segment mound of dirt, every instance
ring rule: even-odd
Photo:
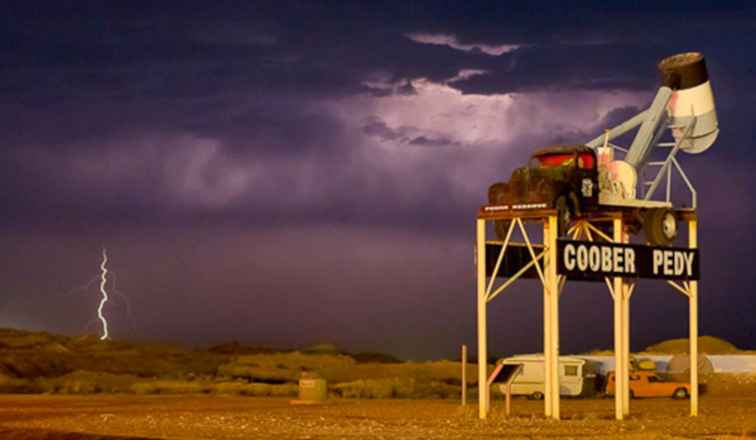
[[[698,347],[699,353],[710,354],[731,354],[738,353],[740,350],[731,343],[723,339],[711,336],[700,336],[698,342]],[[689,341],[686,337],[679,339],[674,339],[663,341],[648,347],[643,351],[650,353],[662,353],[669,354],[688,353],[689,349]]]

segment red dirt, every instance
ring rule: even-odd
[[[475,402],[463,409],[457,402],[437,400],[337,400],[322,406],[291,406],[287,399],[207,396],[22,396],[0,396],[0,437],[4,439],[88,440],[113,438],[220,439],[280,439],[285,438],[318,439],[354,438],[461,439],[489,437],[516,438],[598,438],[617,437],[639,439],[674,438],[743,438],[756,435],[756,396],[727,397],[702,395],[700,418],[688,418],[689,402],[666,399],[640,399],[631,401],[631,417],[623,422],[613,421],[613,401],[597,399],[573,400],[562,399],[563,422],[545,420],[542,415],[543,403],[518,399],[513,400],[513,417],[505,419],[501,401],[494,401],[492,414],[486,422],[478,420]]]

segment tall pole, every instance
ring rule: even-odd
[[[630,350],[629,346],[630,292],[630,284],[623,280],[622,285],[622,352],[623,360],[622,367],[623,389],[623,416],[629,415],[630,400],[629,385],[629,363]],[[622,236],[622,243],[629,243],[629,235],[625,232],[623,227]]]
[[[478,320],[477,324],[478,336],[478,369],[479,419],[485,419],[487,415],[489,403],[488,398],[487,373],[487,325],[486,308],[487,304],[486,291],[486,275],[485,268],[486,256],[485,243],[486,237],[485,224],[485,220],[481,219],[477,219],[476,230],[476,258],[477,280],[477,316]]]
[[[623,319],[623,279],[620,277],[613,277],[614,329],[615,376],[615,415],[617,420],[622,420],[624,415],[623,407],[626,375],[624,375],[625,369],[623,366],[626,360],[624,360],[623,331],[623,327],[622,323]],[[613,239],[615,243],[621,243],[623,238],[622,217],[613,219]]]
[[[559,316],[558,305],[559,297],[556,268],[557,266],[557,257],[556,242],[558,234],[557,227],[557,218],[553,215],[548,216],[549,229],[549,234],[543,238],[547,239],[548,255],[547,264],[545,269],[548,294],[550,298],[551,341],[550,354],[551,365],[550,369],[551,377],[551,411],[553,419],[560,420],[560,397],[559,374]]]
[[[689,319],[690,367],[690,382],[691,386],[690,403],[690,408],[691,416],[698,416],[698,400],[699,396],[698,389],[698,282],[692,279],[689,283],[688,293],[689,301]],[[697,217],[688,221],[689,244],[689,248],[693,249],[697,248]]]
[[[550,271],[546,270],[544,276],[543,296],[544,318],[544,413],[547,418],[552,417],[553,411],[553,406],[552,383],[553,377],[551,372],[552,366],[552,317],[551,296],[548,289]],[[544,223],[544,227],[543,234],[544,242],[548,247],[551,230],[550,215]]]
[[[467,396],[467,346],[462,344],[461,351],[461,402],[462,406],[466,406]]]

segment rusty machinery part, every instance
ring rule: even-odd
[[[665,58],[659,62],[657,66],[662,78],[663,86],[675,91],[667,107],[673,125],[685,126],[695,119],[692,131],[687,139],[682,140],[681,147],[682,152],[697,154],[706,151],[715,141],[719,132],[718,123],[713,94],[705,61],[703,54],[698,52],[687,52]],[[676,140],[681,139],[682,131],[672,132]]]
[[[508,184],[503,182],[498,182],[491,185],[488,190],[488,198],[489,204],[494,205],[499,205],[504,204],[504,199],[506,194],[508,190]]]
[[[494,220],[494,228],[496,235],[499,240],[505,240],[512,220]]]
[[[504,204],[507,191],[508,191],[508,184],[503,182],[498,182],[491,185],[488,190],[488,200],[490,205],[499,205]],[[497,237],[501,240],[505,240],[508,230],[510,226],[511,220],[496,220],[494,223],[494,229]]]
[[[573,202],[565,195],[561,195],[555,200],[554,206],[557,211],[557,226],[558,236],[561,237],[567,234],[567,231],[572,220],[572,211],[575,209],[571,206]]]
[[[658,62],[657,67],[662,77],[662,84],[674,90],[686,89],[694,87],[704,83],[709,80],[709,78],[703,54],[699,52],[687,52],[670,56],[663,59]]]
[[[671,244],[677,236],[678,231],[677,220],[673,211],[666,208],[656,208],[647,210],[644,216],[643,226],[647,241],[652,245],[659,246],[667,246]]]

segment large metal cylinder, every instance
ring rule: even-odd
[[[668,108],[672,124],[679,127],[673,129],[673,136],[678,140],[682,137],[684,128],[696,117],[695,125],[690,135],[685,139],[681,145],[682,150],[689,153],[701,153],[710,147],[716,139],[719,131],[713,95],[703,54],[696,52],[687,52],[665,58],[658,63],[658,68],[662,75],[663,85],[672,89],[673,93],[668,103]]]

